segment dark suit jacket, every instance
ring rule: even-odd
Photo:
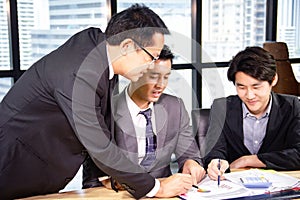
[[[269,168],[277,170],[300,170],[300,104],[297,97],[272,93],[273,100],[266,131],[266,135],[260,148],[257,155],[262,162],[266,164],[266,168]],[[211,113],[210,124],[207,135],[207,140],[206,147],[208,154],[205,158],[205,164],[206,168],[211,159],[217,158],[226,159],[230,163],[242,156],[251,154],[244,144],[243,139],[242,103],[238,96],[228,96],[230,97],[218,99],[213,102]]]
[[[191,128],[189,116],[181,99],[167,94],[162,94],[157,103],[154,103],[154,108],[157,139],[157,146],[156,159],[153,163],[147,170],[151,175],[157,178],[170,176],[171,174],[170,165],[172,153],[175,153],[179,167],[182,168],[184,163],[187,159],[191,159],[195,160],[202,165],[202,162],[200,158],[200,153]],[[131,161],[138,164],[138,149],[135,128],[127,105],[125,91],[114,97],[114,111],[113,111],[116,124],[116,129],[115,136],[117,145],[118,145]],[[83,181],[84,187],[89,184],[89,181],[94,181],[97,176],[104,175],[97,168],[93,167],[93,163],[88,161],[84,164],[83,173],[84,174]]]
[[[105,38],[100,29],[90,28],[73,36],[64,44],[38,61],[29,68],[11,89],[0,104],[0,199],[18,198],[27,196],[57,192],[65,187],[68,182],[72,179],[83,162],[88,152],[99,167],[108,174],[114,176],[134,197],[139,198],[148,193],[154,185],[154,178],[147,173],[139,166],[134,164],[124,156],[118,148],[112,144],[111,132],[114,126],[111,114],[111,93],[116,81],[116,77],[109,81],[109,74]]]

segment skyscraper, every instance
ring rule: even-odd
[[[286,42],[288,46],[289,50],[289,56],[292,57],[300,56],[300,1],[298,0],[279,0],[278,3],[278,11],[277,32],[277,40],[280,41]]]
[[[229,61],[234,54],[247,46],[254,45],[259,45],[261,46],[265,39],[265,10],[266,0],[208,0],[206,1],[202,1],[203,5],[203,17],[202,21],[204,25],[202,29],[203,37],[202,39],[203,43],[203,48],[210,56],[213,61]]]

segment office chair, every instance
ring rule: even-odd
[[[205,139],[209,124],[209,119],[210,109],[198,108],[194,109],[193,109],[191,113],[193,130],[194,131],[196,140],[200,150],[200,153],[201,157],[204,157],[205,149]]]
[[[293,72],[292,67],[289,61],[289,54],[287,45],[283,42],[266,42],[263,44],[263,48],[271,53],[274,57],[276,61],[277,72],[278,76],[278,80],[277,84],[273,87],[273,91],[277,93],[290,94],[298,96],[300,96],[300,85],[298,81],[296,79]]]

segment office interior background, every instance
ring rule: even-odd
[[[175,55],[173,69],[166,92],[182,97],[188,110],[196,107],[209,108],[214,98],[235,94],[235,89],[232,83],[228,82],[226,75],[228,63],[234,54],[248,46],[261,46],[266,41],[282,41],[288,44],[290,58],[296,78],[300,80],[300,0],[171,0],[162,1],[158,0],[71,0],[66,1],[58,0],[0,0],[0,101],[22,74],[36,61],[62,44],[73,34],[88,27],[99,27],[104,31],[110,16],[130,6],[134,3],[142,3],[149,7],[159,14],[171,31],[171,36],[166,37],[166,42],[172,49]],[[126,84],[126,80],[120,77],[120,88]]]
[[[228,81],[226,75],[228,63],[233,56],[247,46],[262,46],[265,41],[278,41],[287,42],[290,58],[296,78],[300,81],[300,0],[164,0],[71,0],[0,0],[0,101],[22,74],[36,61],[62,44],[73,34],[88,27],[99,27],[104,31],[110,16],[130,6],[134,3],[143,3],[155,11],[165,22],[172,34],[166,37],[166,42],[174,52],[175,56],[173,68],[168,87],[166,92],[171,93],[183,98],[188,111],[196,107],[209,108],[214,98],[236,94],[233,84]],[[68,188],[80,188],[80,172],[74,184]],[[124,79],[120,78],[120,89],[128,82]]]

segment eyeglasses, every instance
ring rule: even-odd
[[[155,57],[141,45],[135,40],[131,38],[138,47],[142,49],[145,53],[151,57],[152,61],[149,63],[152,64],[159,59],[159,56]]]

